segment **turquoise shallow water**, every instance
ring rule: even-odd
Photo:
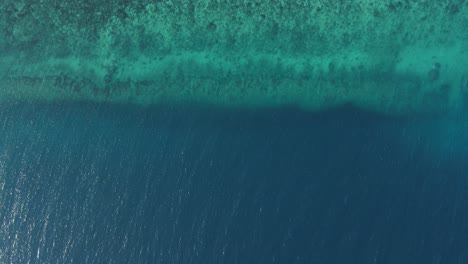
[[[467,106],[468,88],[468,38],[466,33],[468,12],[468,1],[446,1],[442,3],[424,0],[404,1],[305,1],[301,0],[279,1],[260,0],[240,2],[236,0],[217,1],[213,0],[197,1],[188,0],[142,1],[60,2],[45,0],[39,2],[7,0],[0,8],[0,104],[16,101],[40,103],[66,101],[75,102],[129,104],[144,106],[172,103],[194,103],[224,107],[280,107],[291,105],[310,111],[319,111],[350,104],[365,110],[389,114],[442,113],[458,111]]]
[[[7,105],[0,108],[0,225],[0,263],[187,263],[464,263],[466,259],[465,240],[468,235],[467,147],[468,130],[461,117],[434,117],[390,118],[346,108],[320,113],[309,113],[290,108],[253,110],[183,107],[134,108],[92,104]]]

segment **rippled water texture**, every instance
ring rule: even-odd
[[[5,263],[464,263],[468,257],[465,243],[468,236],[467,154],[468,128],[461,117],[388,118],[352,109],[342,109],[316,114],[285,108],[252,110],[181,107],[136,108],[89,104],[43,105],[7,105],[0,108],[0,225],[0,262]]]

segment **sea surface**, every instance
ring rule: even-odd
[[[291,107],[264,109],[227,109],[191,106],[163,106],[147,108],[111,105],[110,104],[14,104],[0,107],[0,263],[243,263],[358,263],[468,263],[468,127],[465,113],[441,116],[387,117],[347,107],[318,113],[305,112]]]

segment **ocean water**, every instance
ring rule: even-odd
[[[466,239],[468,235],[468,150],[462,145],[468,141],[468,128],[461,117],[385,117],[348,108],[319,113],[310,113],[291,108],[252,110],[165,106],[149,108],[86,104],[24,105],[1,106],[0,115],[0,263],[467,263]]]

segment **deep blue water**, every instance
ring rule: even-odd
[[[292,109],[241,110],[188,107],[163,107],[144,109],[119,106],[73,105],[14,105],[0,108],[0,211],[0,263],[357,263],[468,263],[468,127],[461,117],[384,117],[348,108],[315,114]]]

